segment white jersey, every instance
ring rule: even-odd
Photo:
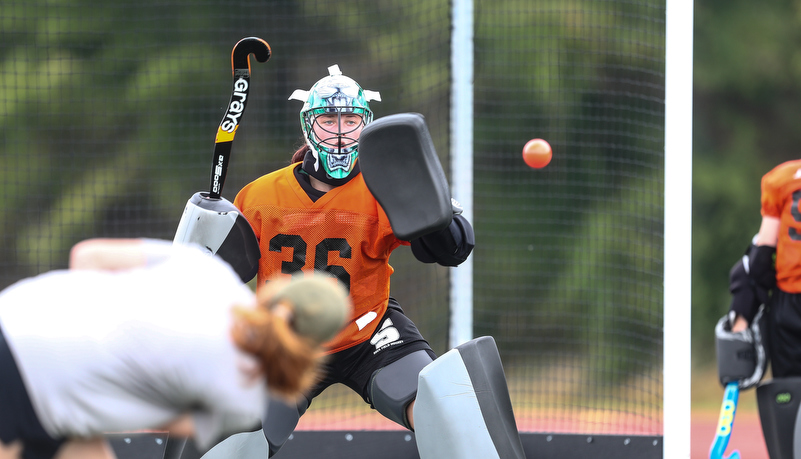
[[[37,416],[45,429],[54,438],[95,436],[104,432],[159,428],[183,413],[191,412],[195,423],[196,440],[201,448],[209,447],[222,435],[241,431],[258,424],[266,406],[266,386],[263,378],[254,378],[248,371],[258,367],[256,361],[235,347],[230,336],[231,310],[234,305],[249,307],[255,304],[254,295],[226,263],[194,249],[177,246],[169,258],[153,266],[120,272],[83,271],[55,271],[18,282],[0,293],[0,325],[16,361]]]

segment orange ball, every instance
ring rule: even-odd
[[[552,149],[549,143],[542,139],[537,138],[528,141],[525,145],[523,149],[522,155],[525,162],[529,167],[538,169],[547,166],[551,160],[552,156]]]

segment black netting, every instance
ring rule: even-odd
[[[189,1],[117,0],[111,2],[12,0],[3,2],[0,33],[0,193],[0,286],[66,264],[70,245],[89,237],[150,237],[172,239],[187,198],[208,187],[214,136],[231,92],[230,48],[242,37],[259,36],[271,44],[273,55],[268,63],[252,62],[252,86],[247,110],[236,137],[223,196],[232,200],[241,185],[286,164],[302,141],[298,114],[300,102],[286,100],[295,88],[307,89],[335,64],[365,88],[380,91],[384,101],[371,103],[377,117],[408,110],[424,114],[447,173],[450,160],[451,11],[444,0]],[[587,432],[661,433],[664,64],[665,6],[661,1],[536,2],[484,0],[475,3],[474,223],[478,244],[474,253],[475,336],[494,335],[501,351],[521,430]],[[439,354],[448,347],[448,269],[417,263],[406,248],[393,255],[393,293]],[[332,388],[315,402],[302,428],[392,427],[347,390]],[[543,170],[530,170],[519,155],[527,139],[546,138],[554,148],[554,160]]]

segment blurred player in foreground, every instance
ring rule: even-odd
[[[390,255],[398,246],[409,246],[418,261],[456,267],[466,260],[474,247],[474,231],[458,206],[446,207],[445,227],[405,241],[395,235],[388,216],[397,209],[383,209],[366,185],[360,166],[360,133],[374,119],[368,101],[380,99],[379,93],[365,90],[333,64],[327,75],[307,90],[296,90],[290,98],[304,102],[299,114],[305,144],[295,152],[290,165],[251,182],[238,193],[234,203],[253,228],[260,247],[259,285],[279,274],[288,277],[303,271],[320,270],[332,273],[348,287],[355,310],[344,330],[324,345],[329,358],[324,365],[324,377],[295,405],[272,400],[262,430],[233,436],[211,449],[203,459],[255,458],[272,457],[282,447],[315,397],[335,383],[345,384],[385,417],[415,432],[421,458],[523,457],[499,356],[492,338],[472,341],[438,358],[416,327],[390,293]],[[397,169],[384,172],[402,177],[404,190],[424,189],[420,176]],[[401,155],[405,158],[417,158],[415,147],[406,151],[395,149],[370,152],[376,155]],[[402,203],[411,207],[423,208],[431,196],[423,195]],[[487,382],[482,391],[474,391],[470,381]],[[184,240],[188,235],[181,234],[175,239]]]
[[[346,290],[334,279],[321,275],[276,282],[254,294],[224,261],[191,247],[173,246],[170,242],[142,239],[90,239],[72,247],[69,270],[54,271],[20,281],[0,294],[0,454],[13,456],[21,445],[23,458],[95,459],[115,457],[102,433],[148,429],[169,431],[171,435],[193,437],[200,448],[207,448],[229,434],[260,425],[268,395],[293,400],[309,388],[319,370],[319,345],[338,332],[351,312]]]
[[[745,341],[744,348],[749,345],[762,346],[760,335],[764,336],[764,350],[756,348],[755,352],[731,352],[728,361],[737,362],[737,356],[759,356],[764,353],[770,362],[773,379],[757,386],[757,398],[761,421],[769,453],[772,458],[795,457],[793,451],[799,451],[801,436],[798,417],[801,398],[801,206],[801,159],[781,163],[762,177],[761,186],[761,210],[762,220],[758,234],[754,238],[744,257],[732,268],[730,289],[733,296],[728,320],[733,334],[726,339]],[[741,378],[740,387],[747,388],[759,383],[766,363],[756,358],[758,377]],[[761,321],[760,307],[765,304],[765,320]]]

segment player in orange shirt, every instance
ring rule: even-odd
[[[345,384],[386,417],[409,429],[414,429],[414,405],[420,371],[437,357],[430,346],[390,293],[390,279],[393,269],[388,263],[391,252],[402,245],[411,246],[414,256],[423,262],[455,267],[466,260],[474,246],[474,230],[455,205],[450,226],[412,241],[399,240],[394,234],[387,215],[365,185],[358,162],[360,132],[374,118],[368,101],[381,99],[377,92],[364,90],[335,65],[329,68],[330,75],[320,80],[309,91],[297,90],[290,98],[305,102],[299,116],[306,144],[294,153],[291,165],[261,177],[247,185],[237,194],[234,203],[252,226],[260,247],[258,278],[260,284],[276,275],[288,277],[303,272],[324,271],[337,277],[349,289],[354,309],[350,322],[341,333],[325,345],[329,356],[324,369],[327,375],[294,407],[277,400],[271,400],[262,433],[256,432],[262,445],[267,438],[269,458],[280,449],[313,399],[327,387],[336,383]],[[205,455],[210,458],[237,456],[242,457],[258,456],[254,452],[242,454],[246,446],[228,446],[226,440]]]
[[[799,206],[801,199],[801,160],[794,160],[780,164],[762,177],[761,208],[762,220],[760,228],[746,257],[747,266],[744,270],[755,293],[753,301],[734,301],[732,308],[736,314],[733,331],[745,329],[753,318],[759,304],[766,303],[770,305],[768,317],[769,345],[773,377],[801,376],[801,335],[796,331],[801,330],[801,309],[797,306],[801,300],[801,248],[801,210]],[[734,303],[744,305],[735,308]]]
[[[799,410],[799,396],[782,397],[778,394],[794,394],[801,390],[801,386],[795,377],[801,376],[801,205],[801,160],[792,160],[780,164],[763,176],[761,184],[761,211],[762,219],[759,231],[745,255],[732,269],[730,276],[730,289],[732,296],[729,317],[732,335],[724,334],[726,341],[740,340],[749,344],[758,344],[763,334],[773,379],[757,386],[757,399],[767,447],[771,457],[791,457],[798,447],[793,434]],[[743,362],[743,356],[755,355],[741,352],[722,357],[724,362]],[[765,324],[760,324],[759,307],[765,304]],[[760,376],[752,379],[745,389],[759,382],[762,373],[756,372]],[[756,347],[757,358],[761,351]]]

